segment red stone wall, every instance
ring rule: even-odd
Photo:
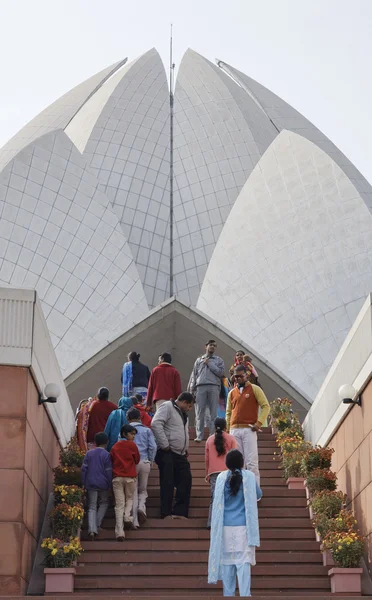
[[[4,366],[0,364],[0,590],[2,595],[21,595],[26,593],[39,536],[52,483],[52,468],[58,464],[59,444],[45,408],[38,405],[38,393],[28,368]]]
[[[372,379],[362,394],[362,408],[354,405],[328,445],[334,448],[333,469],[337,472],[339,488],[346,493],[351,501],[354,512],[358,520],[359,526],[366,539],[366,557],[370,575],[372,575]]]

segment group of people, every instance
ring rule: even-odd
[[[107,509],[111,486],[115,499],[116,540],[123,541],[126,529],[137,528],[146,521],[147,484],[152,461],[158,465],[160,482],[160,512],[163,519],[188,519],[192,480],[190,465],[188,460],[189,434],[188,414],[195,404],[196,422],[196,442],[200,443],[204,438],[204,427],[209,418],[209,436],[205,445],[206,479],[210,482],[211,498],[207,527],[211,529],[211,542],[209,562],[209,582],[223,581],[225,595],[235,595],[235,580],[237,574],[241,595],[250,595],[250,566],[255,560],[255,548],[259,543],[257,509],[257,502],[261,497],[257,441],[257,433],[265,422],[270,410],[269,402],[258,382],[258,376],[249,357],[239,350],[229,372],[230,380],[226,379],[224,362],[216,353],[217,343],[210,339],[205,347],[205,353],[196,360],[191,374],[187,392],[182,392],[180,375],[172,365],[171,355],[165,352],[160,356],[158,365],[150,372],[147,366],[142,364],[138,353],[132,351],[122,369],[122,397],[117,405],[110,402],[108,388],[100,388],[96,397],[81,402],[77,415],[77,437],[81,448],[87,452],[82,469],[83,483],[88,492],[88,519],[89,537],[95,540]]]

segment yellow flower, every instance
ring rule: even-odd
[[[342,546],[341,545],[337,547],[339,548],[337,549],[342,550]]]
[[[53,555],[57,554],[58,550],[57,548],[54,548],[51,553]]]

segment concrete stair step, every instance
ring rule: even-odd
[[[260,469],[261,479],[265,479],[270,477],[277,479],[282,479],[282,470],[272,466],[271,469]],[[205,469],[192,469],[192,476],[193,480],[201,480],[209,485],[205,480],[206,474]],[[159,472],[150,472],[149,479],[149,483],[154,483],[159,482]]]
[[[288,519],[297,518],[309,520],[309,510],[305,507],[268,507],[262,506],[262,500],[259,506],[259,520],[268,518],[283,519]],[[163,520],[159,518],[153,518],[148,514],[148,518],[146,522],[141,528],[149,529],[150,528],[170,528],[203,527],[204,522],[200,513],[199,518],[195,518],[191,517],[187,520]],[[106,516],[103,522],[103,527],[114,527],[114,509],[110,508],[107,512]],[[209,499],[205,499],[205,504],[204,509],[209,508]],[[151,508],[159,508],[159,504]],[[289,522],[285,524],[288,526]]]
[[[137,575],[105,576],[91,577],[77,576],[75,579],[75,589],[97,589],[101,590],[124,589],[127,594],[131,589],[149,589],[153,590],[160,589],[167,589],[174,594],[176,589],[183,589],[187,590],[198,589],[211,589],[205,576],[175,576],[174,574],[165,576],[151,576],[148,580],[148,588],[145,584],[147,578]],[[258,575],[252,579],[252,590],[261,589],[271,589],[277,591],[278,589],[303,589],[307,591],[313,589],[321,591],[330,591],[330,581],[328,576],[309,576],[303,577],[295,575],[291,576],[280,576],[272,578]],[[217,584],[220,588],[222,584]]]
[[[261,487],[264,488],[270,486],[270,487],[275,486],[285,487],[287,490],[287,485],[285,480],[280,476],[279,477],[275,476],[266,477],[263,471],[261,474]],[[193,485],[198,486],[205,486],[209,491],[209,484],[206,482],[204,477],[193,477]],[[155,487],[159,487],[159,481],[158,477],[155,478],[150,476],[149,481],[148,488]]]
[[[215,590],[212,595],[212,590],[191,590],[186,596],[183,590],[167,590],[163,591],[155,589],[154,594],[150,594],[137,590],[132,590],[131,595],[125,592],[121,594],[95,589],[90,591],[78,592],[72,595],[64,594],[60,596],[53,594],[48,596],[53,596],[54,600],[89,600],[93,596],[101,595],[105,597],[105,600],[122,600],[124,593],[126,600],[130,600],[134,597],[137,600],[150,600],[155,595],[174,595],[174,600],[188,600],[191,594],[194,598],[199,596],[206,600],[219,600],[222,596],[222,590],[214,586]],[[293,600],[295,596],[300,596],[302,600],[331,600],[332,597],[342,596],[344,600],[362,600],[362,596],[348,596],[340,594],[333,594],[322,591],[317,592],[312,590],[310,595],[304,590],[288,590],[280,594],[280,600]],[[254,595],[262,600],[278,600],[278,594],[274,595],[272,590],[258,589]],[[1,600],[24,600],[24,596],[3,596]],[[45,596],[33,596],[33,600],[43,600]],[[176,596],[173,592],[177,592]]]
[[[94,541],[83,541],[83,547],[86,552],[90,551],[99,552],[120,552],[127,551],[131,552],[136,550],[143,551],[155,551],[155,553],[186,551],[194,552],[205,551],[209,551],[209,539],[197,540],[154,540],[148,539],[144,540],[133,537],[126,537],[122,543],[115,540],[102,540],[99,538]],[[298,532],[291,532],[292,536],[286,536],[280,535],[276,540],[273,536],[269,539],[265,539],[265,535],[261,535],[261,541],[260,552],[272,551],[291,552],[320,552],[320,543],[315,540],[315,535],[309,536],[307,531],[304,538],[298,536]],[[281,535],[283,530],[280,530]],[[127,532],[130,534],[134,532]]]
[[[196,553],[188,551],[168,552],[124,551],[93,551],[88,550],[79,558],[79,565],[84,565],[92,563],[143,563],[148,564],[153,563],[157,564],[178,563],[208,563],[208,552],[200,552]],[[296,563],[322,564],[321,555],[319,551],[315,552],[285,551],[287,552],[262,551],[260,547],[256,553],[257,565],[274,563],[277,564]]]
[[[86,565],[78,564],[77,571],[77,575],[82,577],[93,576],[123,576],[132,572],[132,566],[131,562],[127,562],[112,564],[107,562],[102,564]],[[258,564],[252,568],[252,576],[259,576],[276,577],[293,576],[293,564],[266,564]],[[208,565],[206,561],[205,563],[195,563],[173,564],[171,570],[172,576],[202,576],[206,577],[208,573]],[[322,565],[306,564],[301,563],[296,568],[296,577],[305,577],[310,576],[327,577],[329,568]],[[146,577],[157,577],[169,575],[169,565],[156,563],[141,566],[141,581],[143,585]],[[149,580],[147,585],[151,586],[151,580]]]
[[[196,542],[199,540],[206,540],[209,542],[210,536],[209,531],[206,527],[206,518],[204,521],[204,528],[182,528],[178,527],[166,528],[140,529],[125,532],[125,540],[129,541],[143,540],[147,541],[158,540],[175,540]],[[315,534],[311,524],[308,527],[305,519],[292,519],[296,522],[290,525],[284,524],[282,529],[276,519],[261,519],[260,538],[270,540],[277,539],[286,539],[315,540]],[[110,540],[115,540],[115,533],[113,528],[99,532],[99,541]],[[88,540],[88,530],[83,530],[81,536],[82,540]]]
[[[266,486],[264,492],[264,496],[261,502],[265,499],[270,498],[289,498],[287,499],[297,498],[306,499],[305,489],[295,490],[288,490],[287,486],[277,485],[277,481],[276,484],[272,486]],[[210,498],[210,487],[206,483],[201,486],[197,486],[193,485],[191,495],[191,504],[201,498]],[[159,485],[148,488],[148,494],[147,505],[149,506],[155,499],[159,499],[160,491]]]
[[[270,507],[279,508],[289,508],[293,507],[302,508],[307,508],[307,502],[305,496],[301,497],[288,497],[272,497],[264,496],[259,503],[259,510]],[[209,507],[210,499],[208,488],[208,495],[203,497],[191,498],[191,507]],[[152,507],[160,507],[160,501],[158,497],[154,497],[152,498],[148,498],[147,503],[147,508]]]

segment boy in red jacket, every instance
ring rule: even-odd
[[[136,395],[129,397],[132,401],[133,405],[133,407],[139,410],[140,414],[141,423],[145,426],[149,428],[151,427],[151,424],[152,420],[151,416],[147,413],[145,405],[143,403],[143,397],[139,394],[134,394]]]
[[[137,447],[133,440],[137,432],[136,428],[130,425],[123,425],[120,432],[121,440],[114,444],[110,452],[112,461],[113,477],[112,485],[115,498],[115,517],[116,521],[115,530],[115,534],[117,541],[123,541],[125,536],[124,529],[124,524],[127,524],[131,529],[133,521],[132,511],[133,503],[133,497],[135,489],[137,475],[136,466],[140,461],[140,455]]]

